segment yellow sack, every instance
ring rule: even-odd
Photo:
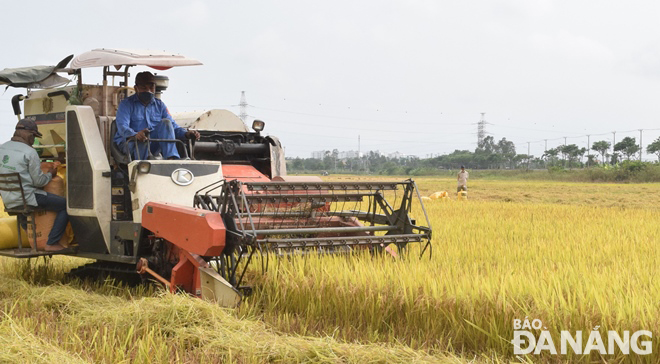
[[[0,249],[9,249],[18,247],[17,238],[18,240],[18,235],[16,217],[12,216],[10,217],[4,217],[0,218]],[[22,229],[21,235],[23,248],[28,248],[29,245],[26,232]]]
[[[5,212],[4,205],[4,203],[0,203],[0,218],[10,217],[10,215],[9,214]],[[2,200],[0,197],[0,202],[2,202]]]
[[[459,191],[457,195],[457,198],[460,200],[466,200],[467,198],[467,191]]]

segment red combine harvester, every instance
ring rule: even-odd
[[[67,209],[77,245],[61,254],[90,258],[97,261],[71,271],[80,276],[101,272],[136,273],[151,275],[174,291],[182,290],[196,296],[214,300],[224,306],[236,306],[248,288],[243,285],[244,274],[256,255],[349,252],[356,249],[386,251],[395,256],[410,243],[421,243],[421,254],[430,249],[431,227],[415,184],[412,180],[397,182],[324,182],[318,177],[287,177],[283,149],[277,137],[262,135],[264,122],[255,120],[250,131],[240,118],[226,110],[209,110],[201,112],[172,114],[180,126],[196,129],[202,135],[198,141],[171,140],[184,158],[180,160],[164,160],[155,155],[143,160],[132,160],[130,155],[112,143],[116,128],[114,121],[119,101],[135,92],[129,85],[129,67],[148,66],[161,71],[172,67],[200,65],[199,61],[179,55],[155,51],[97,49],[72,58],[68,57],[56,66],[41,66],[0,70],[0,84],[27,88],[27,95],[17,95],[11,100],[17,117],[35,120],[44,136],[37,147],[43,160],[58,160],[66,165]],[[36,243],[24,248],[19,242],[16,248],[0,250],[0,254],[21,259],[55,254],[37,250]],[[103,68],[103,83],[83,84],[82,70],[94,67]],[[425,219],[423,225],[410,218],[413,201],[419,203]],[[168,77],[157,73],[157,98],[168,88]],[[68,74],[73,82],[57,73]],[[21,100],[26,111],[21,115]]]

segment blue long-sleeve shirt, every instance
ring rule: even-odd
[[[187,130],[177,125],[173,119],[164,103],[159,99],[155,98],[146,106],[141,103],[136,93],[121,102],[117,111],[116,118],[117,132],[114,137],[114,141],[118,146],[129,137],[133,136],[143,129],[153,130],[156,125],[162,122],[162,119],[166,118],[172,121],[176,138],[183,138]]]

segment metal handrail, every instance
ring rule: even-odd
[[[18,239],[18,249],[23,250],[22,242],[20,220],[18,217],[19,214],[28,215],[34,212],[34,207],[29,205],[28,205],[21,179],[20,173],[16,172],[0,174],[0,191],[14,192],[20,190],[22,204],[22,208],[15,207],[13,208],[8,208],[5,204],[5,212],[12,214],[16,214]],[[34,246],[31,248],[36,251],[37,247],[36,224],[34,227]],[[19,187],[8,187],[13,184],[17,184]],[[31,224],[35,224],[33,220]],[[30,223],[29,218],[27,223]]]
[[[134,141],[136,156],[140,157],[140,152],[139,148],[138,143],[146,143],[147,153],[148,159],[153,157],[150,146],[151,142],[181,143],[184,154],[184,159],[188,159],[189,155],[184,142],[178,139],[154,139],[147,137],[146,141],[142,142],[137,140],[137,134],[127,138],[125,144],[126,153],[128,157],[129,163],[133,161],[132,155],[130,151],[129,141]],[[139,157],[135,160],[140,160]]]

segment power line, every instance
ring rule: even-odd
[[[431,141],[407,140],[403,140],[397,139],[396,140],[390,139],[376,139],[360,137],[362,141],[373,142],[382,142],[401,143],[424,144],[434,144],[455,145],[476,144],[474,143],[451,142]],[[322,138],[346,139],[351,140],[355,140],[354,136],[347,137],[337,136],[324,136]],[[319,137],[318,134],[311,134],[295,132],[286,132],[286,134],[292,134],[308,136]]]
[[[405,110],[395,110],[379,108],[368,108],[352,106],[340,105],[322,102],[306,101],[301,101],[286,97],[281,99],[285,102],[318,106],[328,107],[345,110],[358,111],[363,111],[393,113],[397,113],[409,115],[424,115],[433,117],[437,117],[437,115],[447,115],[449,113],[443,112],[433,112],[427,111],[421,112],[417,112]],[[448,115],[469,115],[474,113],[471,112],[454,112]]]
[[[258,109],[263,110],[277,112],[300,115],[321,117],[335,119],[357,121],[366,121],[384,123],[391,123],[402,124],[402,120],[385,120],[375,119],[355,118],[338,116],[307,113],[274,109],[261,107],[250,104],[248,106]],[[441,123],[437,122],[431,123],[413,122],[413,124],[420,125],[470,125],[474,125],[474,123]],[[410,124],[410,121],[405,123]]]
[[[362,128],[348,127],[329,125],[313,125],[314,127],[318,127],[334,129],[338,129],[346,131],[349,130],[360,131],[379,132],[403,134],[414,134],[419,135],[423,133],[419,131],[388,130],[386,130],[371,128]],[[269,119],[276,122],[284,124],[288,124],[303,125],[309,127],[311,123],[305,122],[300,122],[286,121],[274,119]],[[437,132],[443,135],[474,135],[475,132]],[[433,133],[424,132],[424,135],[428,135]],[[247,115],[250,117],[256,117],[251,115]]]
[[[533,131],[550,132],[556,133],[571,134],[575,134],[575,132],[568,132],[553,130],[548,130],[531,128],[512,126],[503,125],[490,123],[488,124],[491,125],[498,127],[510,128],[514,129],[527,130]]]

